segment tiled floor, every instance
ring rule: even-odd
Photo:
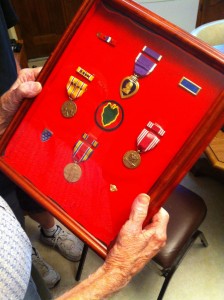
[[[208,208],[208,212],[207,217],[203,224],[202,229],[209,243],[209,248],[201,247],[200,241],[196,242],[183,261],[172,279],[164,298],[164,300],[177,300],[181,299],[190,300],[222,300],[224,293],[224,281],[222,271],[224,263],[224,257],[223,253],[224,247],[224,241],[223,237],[224,227],[224,188],[223,184],[208,177],[195,177],[189,173],[182,182],[183,185],[202,196],[206,203]],[[27,217],[27,232],[34,244],[45,259],[56,269],[60,272],[62,278],[58,286],[51,290],[52,293],[55,297],[76,284],[75,279],[75,273],[77,269],[77,263],[73,263],[66,260],[55,251],[41,244],[38,239],[39,235],[37,225]],[[144,299],[156,300],[163,281],[163,278],[158,275],[153,268],[152,262],[143,269],[144,270],[135,277],[130,284],[117,294],[112,297],[112,299],[119,300],[146,300]],[[82,280],[96,270],[98,266],[102,264],[102,259],[98,257],[95,253],[89,251],[82,275]]]

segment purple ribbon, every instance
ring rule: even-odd
[[[135,75],[142,77],[146,76],[153,71],[157,64],[155,63],[151,60],[145,56],[141,53],[139,53],[135,60],[135,62],[134,71]]]
[[[161,55],[152,49],[146,46],[144,46],[142,50],[142,51],[153,58],[158,61],[160,61],[162,57],[162,55]]]

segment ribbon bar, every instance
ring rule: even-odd
[[[188,91],[194,95],[197,95],[200,91],[201,89],[202,88],[190,80],[185,77],[183,77],[180,82],[179,85],[180,86]]]
[[[116,44],[115,40],[113,39],[112,38],[112,37],[102,34],[104,33],[99,32],[98,34],[97,32],[97,37],[103,41],[113,46],[117,45]]]
[[[94,79],[94,76],[79,66],[76,70],[77,72],[78,73],[88,80],[91,81]]]

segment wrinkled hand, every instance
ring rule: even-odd
[[[138,195],[133,204],[129,219],[124,225],[121,230],[114,245],[109,252],[103,265],[98,270],[72,289],[58,298],[58,300],[65,300],[80,299],[84,300],[95,299],[105,299],[125,286],[136,273],[140,271],[143,267],[152,257],[156,255],[161,248],[165,245],[166,237],[166,229],[169,217],[167,212],[163,209],[160,209],[158,213],[153,218],[151,223],[143,229],[143,223],[147,215],[150,198],[145,194]]]
[[[3,94],[0,99],[0,118],[1,124],[8,124],[18,109],[21,103],[24,98],[32,98],[39,94],[42,88],[40,83],[35,81],[41,69],[42,68],[27,68],[21,70],[18,75],[18,78],[8,91]],[[5,128],[1,128],[1,131],[4,131]]]
[[[165,244],[166,240],[166,230],[169,218],[168,214],[162,207],[159,211],[153,218],[151,223],[143,229],[142,226],[145,219],[146,218],[150,200],[149,196],[145,194],[138,195],[133,204],[129,219],[124,225],[121,230],[113,247],[107,256],[104,267],[108,270],[120,270],[117,272],[121,272],[121,280],[123,280],[125,285],[136,273],[140,271],[149,260],[156,255]],[[126,277],[127,282],[124,281]]]

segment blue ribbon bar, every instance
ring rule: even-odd
[[[194,95],[197,95],[200,91],[201,89],[202,88],[190,80],[185,77],[183,77],[180,82],[179,85],[180,86],[188,91]]]

